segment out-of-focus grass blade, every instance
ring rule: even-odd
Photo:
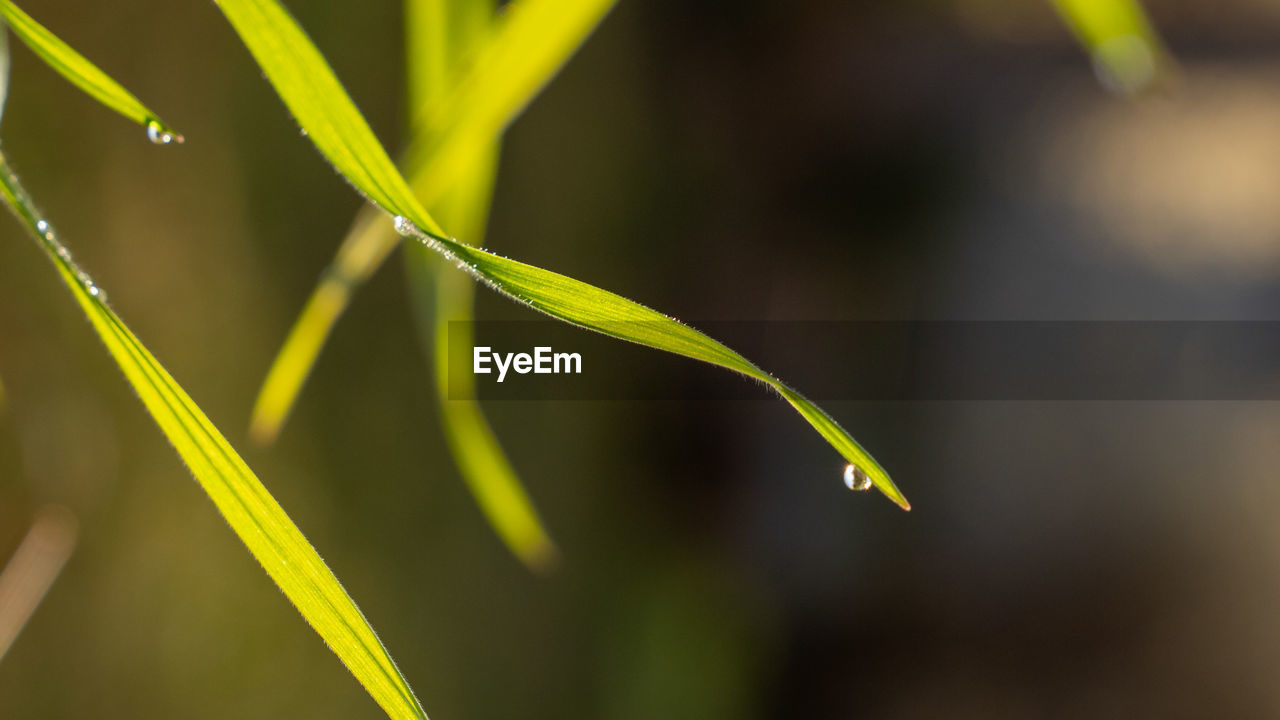
[[[443,430],[460,473],[491,526],[516,556],[534,571],[543,572],[554,566],[558,553],[474,395],[473,377],[457,378],[450,389],[447,368],[448,329],[450,321],[465,324],[473,320],[475,287],[471,279],[451,268],[423,245],[409,244],[406,267],[420,339],[433,365],[437,399]],[[436,103],[449,92],[450,82],[461,74],[466,58],[480,46],[493,23],[493,4],[472,0],[406,0],[407,94],[410,108]],[[499,159],[496,140],[482,157],[461,171],[454,185],[428,209],[452,232],[482,246]]]
[[[765,382],[782,394],[849,462],[862,469],[883,493],[903,508],[910,506],[880,465],[837,423],[806,399],[726,347],[668,317],[619,296],[561,275],[488,253],[444,237],[437,223],[417,200],[317,50],[284,9],[274,0],[220,0],[219,4],[291,111],[324,155],[360,190],[396,216],[397,229],[420,239],[493,288],[555,318],[616,337],[726,367]]]
[[[424,720],[426,715],[370,625],[312,546],[214,425],[137,338],[103,302],[101,290],[77,267],[49,224],[41,218],[0,155],[0,190],[11,209],[48,255],[106,347],[158,425],[229,524],[283,592],[388,715],[397,720]]]
[[[1054,5],[1073,33],[1090,54],[1100,80],[1108,89],[1127,95],[1136,94],[1152,87],[1161,74],[1168,71],[1172,64],[1142,6],[1137,0],[1053,0]]]
[[[0,14],[18,37],[49,65],[72,83],[104,105],[147,128],[148,138],[157,144],[182,143],[184,137],[167,125],[128,91],[8,0],[0,0]]]
[[[472,67],[440,102],[421,105],[413,124],[415,141],[408,154],[407,167],[415,189],[422,197],[433,198],[505,129],[552,78],[613,6],[617,0],[518,0],[507,7],[490,41],[481,49]]]
[[[458,174],[482,158],[492,144],[576,50],[617,0],[515,0],[500,19],[447,103],[437,98],[424,104],[414,125],[414,150],[406,173],[418,198],[429,208],[458,180]],[[251,419],[251,438],[263,444],[274,441],[325,341],[358,286],[364,284],[399,244],[400,238],[380,221],[375,208],[363,208],[293,327],[266,378]],[[418,41],[408,51],[438,54],[443,59],[447,46],[438,41]],[[411,88],[430,81],[431,75],[444,70],[430,69],[410,73]],[[440,8],[409,19],[412,26],[428,24]],[[440,35],[428,29],[427,37]]]
[[[445,436],[461,474],[489,522],[511,551],[533,570],[543,572],[554,566],[558,553],[474,396],[473,377],[454,378],[451,386],[448,371],[449,324],[456,321],[464,329],[473,318],[475,283],[467,276],[452,269],[426,247],[416,244],[407,247],[406,264],[419,334],[432,359],[437,400]],[[474,237],[482,237],[488,198],[496,165],[496,152],[467,171],[446,199],[432,207],[446,223]],[[462,341],[455,331],[452,341]]]
[[[10,72],[10,58],[9,53],[7,25],[2,21],[0,21],[0,117],[2,119],[6,103]]]
[[[29,530],[0,573],[0,660],[2,660],[59,575],[75,546],[78,525],[75,516],[62,506],[50,505],[42,508],[38,511]]]

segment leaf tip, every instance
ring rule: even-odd
[[[278,437],[282,424],[279,419],[256,409],[251,418],[248,430],[248,438],[256,447],[264,448],[273,445]]]
[[[905,511],[910,512],[912,508],[910,503],[891,481],[887,481],[885,485],[877,484],[878,489],[893,502]]]
[[[544,577],[549,576],[558,571],[561,561],[561,556],[557,546],[549,539],[544,537],[520,550],[519,558],[527,568],[536,575]]]

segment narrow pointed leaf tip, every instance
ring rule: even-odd
[[[423,231],[408,217],[398,216],[394,218],[394,228],[403,235],[416,238],[494,290],[556,319],[610,336],[723,367],[764,383],[779,393],[801,416],[849,462],[858,467],[882,493],[905,510],[911,509],[909,503],[880,464],[831,417],[805,397],[729,348],[687,325],[628,299],[569,277],[504,257]]]
[[[146,408],[225,519],[275,583],[392,720],[425,720],[427,716],[364,616],[304,536],[220,432],[166,370],[104,302],[101,292],[75,263],[50,224],[41,218],[0,154],[0,190],[11,209],[35,239],[56,268],[107,349]]]
[[[52,68],[83,91],[109,108],[146,128],[148,138],[155,144],[183,143],[184,137],[161,121],[158,115],[144,105],[126,89],[8,0],[0,0],[0,16],[9,24],[15,35]]]

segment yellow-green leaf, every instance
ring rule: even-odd
[[[428,9],[414,13],[409,20],[410,30],[421,28],[413,38],[433,38],[409,43],[408,54],[424,53],[433,60],[419,69],[411,63],[410,85],[420,121],[414,123],[415,149],[406,173],[417,199],[431,208],[468,168],[480,161],[505,129],[577,49],[617,0],[513,0],[457,86],[469,88],[449,94],[450,102],[440,101],[443,91],[421,90],[443,73],[448,41],[444,33],[430,30],[435,17],[446,15],[441,6],[428,3]],[[249,433],[255,442],[266,444],[275,440],[324,344],[357,288],[369,279],[401,241],[379,218],[375,208],[363,208],[289,333],[265,380],[253,410]],[[304,101],[285,98],[301,125],[308,126],[299,113]],[[323,63],[314,49],[300,52]]]
[[[182,143],[183,136],[161,121],[159,117],[122,86],[8,0],[0,0],[0,14],[19,38],[50,66],[83,91],[109,108],[146,127],[149,139],[158,144]]]
[[[298,528],[199,407],[105,303],[101,291],[75,263],[51,226],[39,215],[0,154],[0,188],[7,203],[49,257],[107,349],[160,428],[226,520],[282,591],[387,714],[397,720],[425,720],[425,713],[366,619]]]
[[[420,339],[432,362],[442,428],[459,471],[490,525],[513,553],[533,571],[545,571],[553,566],[559,554],[544,528],[532,502],[481,409],[474,392],[474,378],[466,377],[448,387],[447,334],[451,322],[463,327],[473,319],[475,287],[470,278],[455,272],[424,246],[412,243],[406,256],[406,267]],[[474,0],[406,0],[407,94],[411,108],[429,104],[446,95],[453,81],[462,74],[466,59],[481,45],[493,22],[493,4]],[[450,190],[428,208],[447,227],[478,245],[483,245],[499,154],[496,138],[484,155],[463,169]],[[385,220],[375,226],[386,228]]]
[[[879,490],[906,510],[911,506],[877,461],[828,415],[802,395],[719,342],[678,321],[628,299],[571,278],[425,232],[405,217],[397,217],[394,224],[401,233],[418,239],[491,288],[551,317],[610,336],[724,367],[765,383],[781,395],[847,460],[865,473]]]
[[[812,403],[726,347],[665,316],[619,296],[561,275],[488,253],[444,237],[439,226],[413,194],[321,56],[285,10],[275,0],[220,0],[219,4],[301,125],[307,129],[319,149],[355,186],[395,216],[400,233],[414,235],[486,284],[555,318],[624,339],[726,367],[763,381],[777,390],[841,455],[868,475],[877,488],[905,509],[910,506],[880,465],[833,420]]]

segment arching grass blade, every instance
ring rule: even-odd
[[[431,208],[459,179],[459,175],[483,158],[500,135],[576,50],[617,0],[513,0],[485,40],[473,63],[457,82],[458,91],[450,91],[445,102],[438,91],[430,102],[411,97],[410,107],[417,107],[413,150],[406,174],[419,201]],[[251,420],[251,436],[257,443],[271,443],[283,425],[326,340],[359,286],[365,283],[400,243],[400,238],[385,226],[375,208],[363,208],[291,329],[263,384]],[[432,32],[431,17],[448,16],[439,6],[428,5],[432,10],[410,18],[411,26],[420,23],[431,38],[411,45],[408,52],[443,57],[458,33]],[[443,69],[414,70],[411,65],[410,85],[415,88]],[[470,58],[474,54],[467,51],[458,54]]]
[[[812,403],[726,347],[655,311],[580,281],[473,248],[445,237],[439,226],[414,195],[318,51],[279,3],[274,0],[220,0],[219,4],[279,94],[326,158],[371,200],[396,216],[397,229],[415,236],[493,288],[555,318],[624,339],[716,364],[761,380],[777,390],[846,460],[862,469],[882,493],[907,510],[910,506],[880,465],[842,428]]]
[[[157,144],[182,143],[184,137],[171,128],[126,89],[8,0],[0,0],[0,14],[18,37],[52,68],[100,103],[147,128],[148,138]]]

